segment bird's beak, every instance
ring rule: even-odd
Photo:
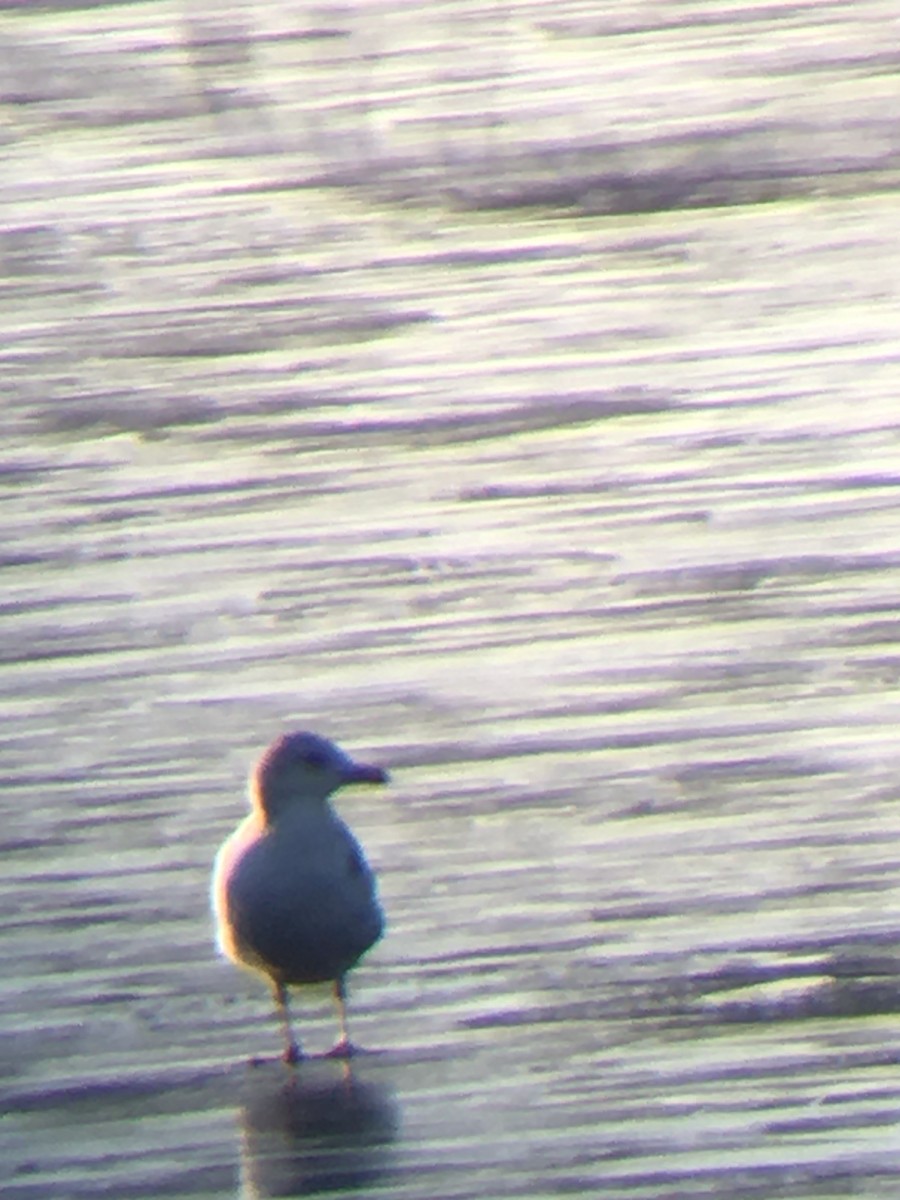
[[[371,765],[352,763],[344,773],[344,783],[349,784],[355,783],[384,784],[389,781],[389,775],[383,768]]]

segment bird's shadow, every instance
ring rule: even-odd
[[[364,1078],[364,1068],[326,1059],[305,1060],[293,1070],[276,1061],[259,1065],[247,1079],[239,1115],[241,1134],[241,1170],[247,1195],[255,1197],[295,1196],[323,1192],[367,1189],[383,1178],[390,1160],[390,1147],[399,1132],[399,1109],[392,1089],[372,1078]]]

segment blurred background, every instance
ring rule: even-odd
[[[890,0],[356,3],[32,3],[0,2],[0,699],[3,772],[0,895],[0,1184],[7,1199],[352,1193],[406,1198],[595,1195],[635,1198],[896,1196],[900,1165],[900,821],[897,774],[900,425],[900,16]],[[216,958],[208,912],[208,875],[217,845],[243,814],[246,770],[275,734],[310,727],[393,772],[390,790],[342,794],[337,803],[378,869],[390,932],[351,978],[352,1033],[371,1050],[351,1071],[315,1059],[288,1082],[265,987]],[[299,995],[294,1008],[308,1049],[327,1049],[334,1029],[327,997]]]

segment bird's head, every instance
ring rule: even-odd
[[[328,739],[310,732],[296,732],[281,736],[262,754],[251,775],[251,801],[262,813],[267,821],[273,820],[284,810],[297,804],[322,804],[337,788],[354,783],[384,784],[388,779],[387,773],[380,767],[358,763]]]

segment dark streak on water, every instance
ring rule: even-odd
[[[900,1100],[897,745],[900,427],[898,403],[898,23],[887,0],[752,4],[504,5],[167,5],[0,4],[0,429],[3,824],[0,1183],[6,1200],[354,1193],[395,1197],[611,1196],[635,1198],[897,1196]],[[206,915],[208,870],[216,845],[241,813],[244,772],[257,750],[283,725],[312,725],[393,768],[396,785],[380,802],[349,793],[340,803],[380,870],[391,932],[353,980],[354,1031],[373,1049],[351,1072],[317,1058],[290,1080],[272,1055],[278,1043],[264,988],[215,959]],[[322,1050],[333,1032],[324,997],[299,1003],[307,1045]]]

